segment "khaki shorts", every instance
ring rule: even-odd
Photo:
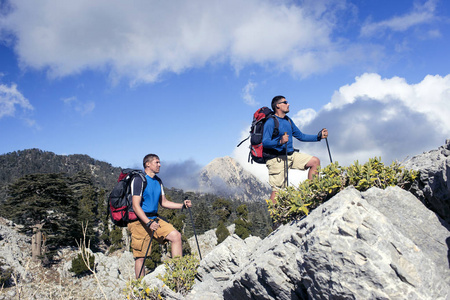
[[[286,183],[285,156],[280,156],[275,158],[271,159],[266,162],[266,166],[269,172],[269,183],[273,190],[277,190],[286,187]],[[303,153],[294,152],[292,155],[288,155],[288,168],[291,169],[305,170],[307,164],[313,156]]]
[[[150,240],[151,230],[144,225],[140,220],[137,220],[126,225],[131,233],[131,247],[133,250],[133,256],[136,258],[145,257],[146,252],[148,248]],[[176,229],[170,224],[161,219],[160,218],[158,222],[160,226],[153,234],[153,239],[157,240],[159,243],[163,243],[166,236]],[[151,246],[149,250],[148,255],[149,255],[151,250]]]

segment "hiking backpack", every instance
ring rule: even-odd
[[[271,158],[276,157],[276,155],[269,154],[263,151],[263,147],[262,142],[263,138],[264,126],[265,122],[270,118],[274,118],[274,130],[272,135],[272,139],[279,134],[279,124],[278,120],[274,115],[273,111],[267,107],[263,107],[254,112],[253,119],[250,130],[250,136],[240,142],[237,146],[238,147],[245,141],[250,138],[250,149],[248,161],[264,164],[267,160]]]
[[[119,176],[118,182],[113,189],[109,197],[109,203],[108,214],[110,214],[112,222],[116,225],[121,227],[125,227],[129,222],[137,220],[138,218],[134,212],[132,206],[131,184],[132,180],[135,176],[141,176],[143,184],[142,191],[146,188],[147,182],[144,172],[140,170],[130,169],[124,169]]]

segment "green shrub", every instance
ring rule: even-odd
[[[159,275],[158,278],[162,280],[167,287],[174,291],[183,295],[186,295],[191,289],[195,282],[195,276],[197,273],[197,269],[199,264],[199,260],[192,255],[187,255],[183,257],[176,257],[172,259],[165,262],[166,272],[163,276]]]
[[[186,256],[174,258],[165,262],[166,271],[164,275],[158,275],[158,279],[162,280],[165,285],[166,286],[175,292],[185,295],[191,290],[195,282],[195,277],[199,263],[199,260],[192,255],[186,255]],[[127,287],[123,291],[127,299],[147,299],[154,300],[159,299],[163,299],[161,295],[161,291],[157,288],[150,289],[142,278],[132,280],[127,283]]]
[[[235,234],[239,236],[241,239],[245,239],[250,236],[250,229],[251,223],[246,221],[242,219],[237,219],[233,222],[235,223]]]
[[[373,158],[363,165],[360,165],[357,161],[352,165],[347,168],[341,166],[336,162],[329,165],[323,169],[319,169],[319,175],[310,180],[306,180],[298,185],[298,187],[290,186],[285,189],[278,191],[275,204],[267,200],[269,211],[274,222],[287,223],[306,215],[312,210],[332,197],[342,190],[349,186],[353,186],[360,191],[364,191],[372,187],[378,187],[383,189],[389,186],[398,186],[404,189],[408,189],[417,177],[419,172],[406,170],[395,161],[388,167],[381,162],[381,158]]]
[[[151,289],[146,285],[145,281],[141,280],[143,279],[141,276],[141,278],[133,280],[127,282],[127,286],[123,291],[124,296],[125,294],[126,299],[139,300],[145,299],[146,300],[154,300],[163,299],[158,288],[155,288]]]
[[[112,253],[123,248],[123,237],[122,228],[115,226],[114,226],[113,230],[110,231],[109,238],[111,245],[109,249],[109,252]]]
[[[72,272],[73,272],[78,276],[82,276],[92,272],[89,270],[94,270],[95,262],[95,257],[92,255],[89,256],[89,268],[86,264],[81,253],[79,253],[76,258],[72,259],[72,267],[68,270]]]
[[[223,221],[219,221],[218,227],[217,228],[215,232],[217,239],[217,244],[219,244],[225,240],[230,234],[230,233],[225,225]]]
[[[154,239],[152,241],[151,249],[147,256],[147,258],[145,261],[145,266],[152,272],[155,268],[161,264],[161,260],[162,256],[160,244]]]

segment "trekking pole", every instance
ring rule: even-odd
[[[288,148],[287,150],[288,146],[288,143],[286,143],[285,152],[285,176],[286,186],[287,188],[289,184],[288,177]],[[287,132],[285,132],[284,135],[287,135]]]
[[[147,257],[148,253],[152,243],[154,232],[153,234],[153,230],[152,233],[148,247],[145,254],[143,263],[141,267],[141,269],[139,273],[139,277],[141,277],[141,274],[145,265],[145,261]]]
[[[200,260],[202,260],[202,258],[199,245],[196,232],[195,229],[194,223],[190,207],[187,207],[189,212],[190,217],[193,229],[196,242],[199,254]],[[187,197],[184,199],[187,200]]]
[[[331,155],[329,146],[327,138],[325,138],[327,147],[330,160],[331,163],[333,163]]]

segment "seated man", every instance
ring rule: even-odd
[[[287,115],[289,111],[289,102],[282,96],[275,96],[270,104],[275,114],[274,118],[277,118],[279,125],[278,130],[278,134],[274,136],[275,122],[273,118],[269,118],[264,125],[263,140],[263,151],[269,154],[271,158],[265,161],[269,172],[269,183],[272,188],[271,200],[275,204],[275,197],[278,189],[286,187],[288,183],[286,181],[287,177],[286,162],[289,168],[304,170],[309,169],[308,174],[308,179],[312,179],[313,175],[317,174],[317,169],[320,165],[320,160],[316,157],[309,154],[294,152],[292,136],[303,142],[312,142],[319,141],[323,138],[327,138],[328,134],[327,129],[322,129],[317,135],[303,134]]]

